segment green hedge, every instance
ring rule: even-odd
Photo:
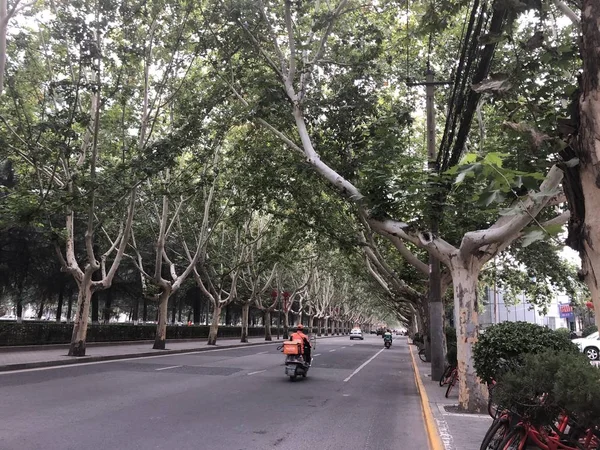
[[[0,346],[55,344],[65,344],[70,342],[73,326],[72,324],[61,324],[53,322],[38,322],[30,323],[0,322]],[[156,325],[150,324],[139,325],[127,324],[89,324],[87,334],[87,342],[135,341],[140,340],[154,340],[156,331]],[[209,326],[187,326],[167,326],[167,340],[179,339],[208,338]],[[218,337],[241,337],[241,327],[219,326]],[[248,327],[248,333],[249,337],[257,337],[264,336],[264,327]],[[272,329],[272,333],[276,334],[276,329]]]
[[[521,364],[523,355],[527,353],[536,354],[549,350],[557,352],[566,351],[575,354],[579,353],[578,347],[570,341],[568,333],[558,332],[535,324],[523,322],[505,322],[488,327],[473,348],[474,366],[478,376],[482,381],[487,382],[497,379],[502,372]]]

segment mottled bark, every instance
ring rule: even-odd
[[[215,306],[214,309],[208,338],[207,345],[216,345],[220,318],[222,307],[220,306]]]
[[[242,321],[241,338],[241,342],[248,342],[248,328],[249,314],[250,304],[246,302],[242,306]]]
[[[454,291],[455,313],[455,321],[457,333],[457,346],[459,389],[459,405],[461,409],[471,412],[484,412],[487,407],[487,388],[478,378],[473,363],[473,345],[477,342],[479,334],[478,309],[478,292],[477,288],[478,282],[479,267],[455,261],[452,268],[452,274]]]
[[[570,146],[561,153],[564,160],[578,158],[579,164],[570,168],[565,168],[565,192],[567,196],[570,212],[568,245],[579,252],[582,262],[581,275],[589,288],[596,311],[600,311],[600,161],[600,3],[596,0],[583,0],[581,21],[582,31],[581,52],[583,67],[577,108],[574,108],[572,125],[576,130],[569,142]],[[600,314],[596,314],[596,324],[600,326]]]
[[[72,335],[68,356],[85,356],[86,344],[87,327],[92,294],[92,284],[91,273],[87,272],[84,276],[79,287],[78,297]]]
[[[153,349],[164,350],[166,345],[166,331],[168,312],[168,301],[171,294],[171,290],[167,288],[164,288],[159,297],[158,310],[158,315],[157,326],[154,345],[153,344]]]
[[[271,320],[271,311],[267,308],[264,312],[265,341],[272,341]]]

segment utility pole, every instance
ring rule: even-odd
[[[429,347],[431,363],[431,380],[439,380],[444,372],[445,366],[444,341],[444,312],[441,289],[441,272],[439,259],[429,253],[429,317],[430,343]],[[426,89],[427,142],[428,162],[428,168],[432,178],[438,170],[437,162],[435,107],[434,100],[435,86],[452,84],[448,81],[434,81],[434,75],[429,67],[426,73],[426,81],[418,83],[407,83],[408,86],[424,85]],[[441,207],[435,205],[438,195],[434,190],[430,197],[431,206],[430,221],[430,231],[434,236],[438,234],[439,228],[439,221],[438,212]],[[436,187],[434,182],[431,187]]]

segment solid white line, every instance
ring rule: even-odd
[[[161,368],[156,369],[154,370],[159,371],[166,370],[176,368],[183,367],[182,365],[175,365],[177,366],[172,366]]]
[[[260,373],[266,372],[266,370],[259,370],[261,371],[257,371],[248,373],[248,375],[252,375]]]
[[[368,364],[376,357],[382,352],[386,349],[382,349],[379,351],[355,370],[352,374],[342,381],[347,382],[355,375],[361,370]]]
[[[195,351],[148,356],[140,357],[132,357],[113,360],[99,361],[86,362],[56,366],[42,367],[27,369],[3,371],[0,371],[0,376],[5,375],[28,372],[50,370],[85,366],[90,365],[113,363],[136,360],[149,359],[167,357],[179,356],[204,353],[208,353],[232,350],[238,350],[241,348],[246,348],[246,346],[240,346],[238,347],[234,347],[211,350]],[[273,346],[275,343],[269,343],[267,344],[258,344],[250,347]]]
[[[328,352],[335,352],[336,350],[337,349],[333,349]]]

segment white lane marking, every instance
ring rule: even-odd
[[[343,349],[347,347],[343,346],[339,349]]]
[[[328,352],[335,352],[336,350],[337,349],[333,349]]]
[[[266,370],[259,370],[261,371],[256,371],[248,373],[248,375],[252,375],[260,373],[266,372]]]
[[[182,367],[184,366],[181,365],[175,365],[177,366],[172,366],[161,368],[160,368],[154,370],[159,371],[171,369]]]
[[[321,356],[321,354],[316,354],[314,355],[312,356],[314,357]]]
[[[258,355],[269,353],[268,352],[268,351],[265,351],[261,352],[255,354]]]
[[[347,382],[355,375],[380,354],[380,353],[384,351],[386,349],[382,349],[379,351],[355,370],[352,374],[342,381]]]
[[[177,353],[139,357],[124,358],[112,360],[87,362],[70,364],[66,364],[58,366],[41,367],[28,369],[14,370],[0,371],[0,376],[26,372],[41,371],[67,368],[111,363],[115,363],[127,361],[158,358],[188,355],[193,354],[208,353],[232,350],[238,350],[247,346],[237,346],[239,347],[234,347],[211,350],[193,351]],[[275,343],[269,343],[267,344],[258,344],[250,347],[273,346]]]

